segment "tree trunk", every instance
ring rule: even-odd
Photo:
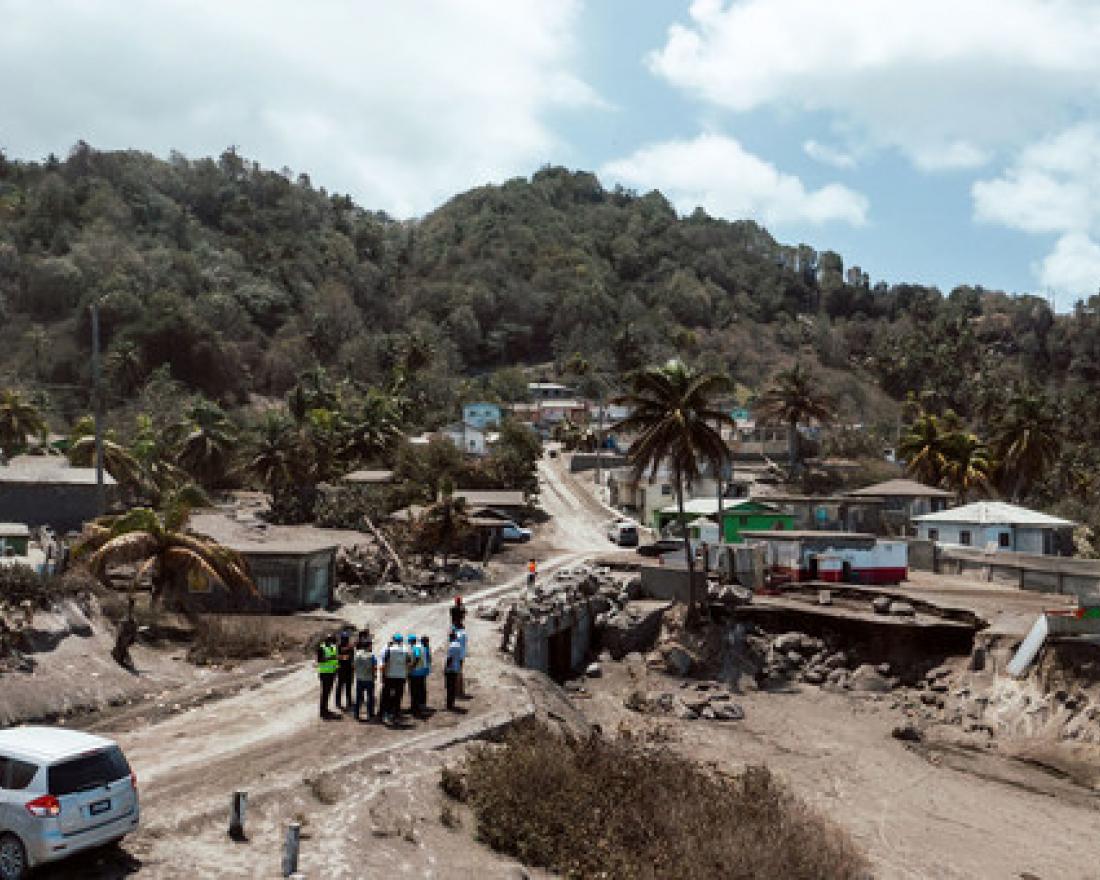
[[[796,474],[799,470],[798,451],[798,442],[797,423],[794,419],[788,422],[788,445],[789,465],[792,474]]]
[[[684,544],[688,575],[688,606],[685,625],[690,627],[697,625],[699,619],[697,603],[694,558],[689,537],[684,506],[684,491],[682,474],[677,469],[675,477],[678,513]]]

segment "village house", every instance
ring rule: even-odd
[[[913,517],[920,538],[932,541],[941,546],[972,547],[979,550],[1015,552],[1042,555],[1072,555],[1073,548],[1072,533],[1075,524],[1071,521],[1000,501],[979,501],[954,508]]]
[[[847,498],[881,500],[881,519],[884,529],[894,534],[913,533],[912,521],[915,517],[944,510],[949,507],[954,497],[951,492],[907,479],[893,479],[846,493]]]
[[[21,523],[33,527],[46,525],[61,533],[80,530],[84,524],[100,515],[95,468],[71,467],[67,460],[58,456],[17,456],[6,465],[0,465],[0,520]],[[109,507],[117,500],[117,483],[106,471],[103,475],[105,504]]]
[[[736,544],[742,542],[742,533],[746,531],[773,531],[792,530],[795,518],[772,505],[746,499],[723,499],[719,514],[717,498],[698,498],[685,503],[685,517],[689,523],[689,530],[693,538],[706,542]],[[660,510],[657,515],[662,529],[667,525],[676,521],[678,514],[676,504]]]
[[[533,402],[537,402],[567,399],[576,396],[573,388],[559,383],[543,382],[532,382],[527,385],[529,399]]]
[[[499,404],[487,402],[472,402],[463,404],[462,422],[466,425],[484,430],[500,428],[502,420],[502,412]]]

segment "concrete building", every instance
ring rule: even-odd
[[[1000,501],[979,501],[959,507],[913,517],[919,537],[947,547],[972,547],[979,550],[1016,552],[1043,555],[1072,555],[1072,533],[1074,522]]]
[[[23,557],[27,555],[30,539],[30,529],[22,523],[0,523],[0,557]]]
[[[721,540],[725,543],[740,543],[742,531],[769,531],[790,530],[794,528],[794,517],[775,506],[753,500],[723,499],[721,517]],[[696,498],[685,502],[685,514],[694,536],[702,540],[716,540],[719,534],[718,498]],[[673,503],[657,512],[655,527],[660,530],[677,519],[679,509]],[[701,519],[709,523],[710,528],[702,526]]]
[[[575,389],[562,384],[547,382],[534,382],[527,385],[528,394],[531,401],[536,402],[567,399],[575,396]]]
[[[56,456],[17,456],[9,464],[0,466],[0,520],[22,523],[31,527],[47,525],[59,533],[80,530],[84,524],[99,515],[95,468],[71,467],[66,459]],[[117,495],[116,480],[104,472],[105,501],[108,507],[115,502]]]
[[[243,556],[266,607],[274,611],[295,611],[313,608],[328,608],[332,604],[336,578],[336,555],[339,548],[372,542],[372,537],[360,532],[317,528],[310,526],[274,526],[246,515],[242,518],[225,511],[205,511],[192,514],[188,528],[196,534],[212,539]],[[217,584],[188,581],[189,598],[196,604],[209,609],[221,609],[227,598]]]
[[[743,537],[746,542],[764,546],[767,569],[773,580],[798,582],[807,580],[846,583],[879,584],[896,584],[906,580],[908,571],[908,547],[905,541],[882,541],[872,534],[845,532],[811,531],[777,532],[744,532]]]
[[[881,501],[881,521],[884,528],[894,534],[912,533],[912,522],[915,517],[944,510],[949,507],[954,496],[951,492],[907,479],[893,479],[846,493],[846,497]]]
[[[483,456],[488,454],[492,445],[500,437],[497,432],[463,422],[458,422],[442,428],[439,433],[447,438],[460,450],[469,455]]]

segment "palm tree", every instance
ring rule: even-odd
[[[993,444],[1003,484],[1011,487],[1011,498],[1018,501],[1057,458],[1060,450],[1061,425],[1056,413],[1052,411],[1044,397],[1034,389],[1016,389],[1009,401],[1003,416],[996,424]]]
[[[763,420],[781,423],[787,426],[789,463],[792,473],[797,472],[800,466],[798,435],[798,424],[813,420],[826,424],[834,418],[833,400],[818,388],[810,371],[800,363],[796,363],[791,369],[779,372],[773,378],[769,386],[758,399],[754,408],[757,416]]]
[[[292,421],[280,412],[268,412],[259,426],[247,468],[260,481],[264,488],[272,497],[273,507],[277,510],[283,509],[285,494],[298,482],[296,477],[302,464],[301,448],[296,428]]]
[[[942,483],[944,487],[955,492],[961,504],[965,504],[971,492],[976,489],[984,492],[988,490],[991,464],[987,447],[975,434],[964,430],[958,430],[947,435],[945,442]]]
[[[935,415],[921,410],[914,418],[912,423],[899,440],[898,453],[906,463],[906,469],[909,474],[924,483],[933,486],[939,485],[944,476],[946,465],[946,446],[948,433],[943,430],[940,419]]]
[[[154,601],[180,592],[182,585],[220,583],[236,598],[255,598],[259,595],[243,558],[214,541],[186,533],[183,528],[189,514],[188,505],[180,504],[162,514],[148,508],[135,508],[117,517],[100,520],[86,528],[84,536],[74,548],[74,557],[86,557],[91,573],[103,581],[109,566],[139,563],[133,582],[135,587],[146,574],[151,576]]]
[[[342,457],[351,462],[366,461],[387,456],[393,451],[402,435],[398,411],[392,399],[376,389],[370,389],[361,407],[351,418],[346,428],[342,452]]]
[[[220,407],[207,401],[199,400],[189,410],[185,424],[187,431],[178,455],[178,463],[200,484],[207,487],[216,487],[223,480],[228,469],[231,456],[236,444],[235,428]]]
[[[414,527],[414,545],[421,552],[435,552],[436,548],[442,552],[444,568],[448,563],[449,557],[456,545],[460,545],[470,533],[471,528],[464,498],[455,498],[448,485],[444,490],[440,498],[424,512]]]
[[[37,408],[18,391],[11,389],[2,389],[0,393],[0,458],[7,460],[25,447],[27,435],[37,436],[46,430],[46,422]]]
[[[630,408],[630,415],[613,426],[614,431],[633,432],[638,435],[629,452],[629,459],[636,476],[641,477],[648,469],[651,479],[664,462],[671,468],[678,509],[678,519],[685,538],[685,553],[689,576],[689,598],[688,623],[698,620],[698,610],[693,555],[687,535],[684,507],[684,487],[700,477],[700,464],[706,462],[718,473],[729,458],[729,451],[720,433],[721,425],[732,424],[731,416],[713,407],[713,398],[727,390],[729,382],[726,377],[692,371],[677,359],[659,367],[652,367],[632,373],[629,379],[631,391],[614,401]]]

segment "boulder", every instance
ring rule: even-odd
[[[796,651],[788,651],[785,656],[791,666],[798,667],[796,666],[801,666],[804,661],[802,655]]]
[[[647,610],[641,610],[635,606],[605,617],[600,615],[597,639],[599,648],[609,651],[616,661],[631,652],[645,652],[651,649],[660,633],[665,607],[661,606]],[[597,597],[593,602],[603,597]]]
[[[672,674],[683,677],[689,675],[695,665],[695,658],[684,648],[678,645],[671,645],[664,648],[661,653],[667,671]]]
[[[892,601],[889,605],[888,610],[890,615],[895,616],[914,617],[916,612],[914,608],[910,603],[902,601]]]
[[[832,595],[830,590],[819,590],[818,597],[818,604],[822,606],[832,606]]]
[[[876,668],[877,672],[881,675],[885,677],[890,675],[891,671],[891,667],[889,663],[884,662],[879,664]]]
[[[734,721],[743,720],[745,716],[742,707],[738,704],[730,702],[730,703],[711,704],[711,709],[715,720],[722,721]]]
[[[887,692],[892,688],[890,683],[872,664],[862,664],[853,672],[849,681],[849,685],[854,691],[881,693]]]
[[[892,737],[901,741],[910,742],[920,742],[922,737],[919,730],[911,723],[906,723],[894,727],[891,733]]]
[[[847,666],[848,658],[844,652],[839,651],[829,655],[821,664],[831,670],[836,670]]]
[[[872,607],[875,614],[889,614],[892,600],[888,597],[884,596],[874,597],[872,601]]]
[[[809,684],[820,685],[826,680],[826,671],[814,666],[804,671],[802,675],[802,680]]]
[[[635,577],[625,583],[623,590],[627,595],[630,600],[639,600],[642,596],[642,582],[640,577]]]
[[[778,636],[773,641],[773,646],[777,651],[785,653],[792,651],[796,651],[800,649],[803,641],[803,634],[795,632],[789,632]]]
[[[585,675],[590,678],[597,678],[602,676],[602,668],[598,662],[594,662],[586,666]]]

